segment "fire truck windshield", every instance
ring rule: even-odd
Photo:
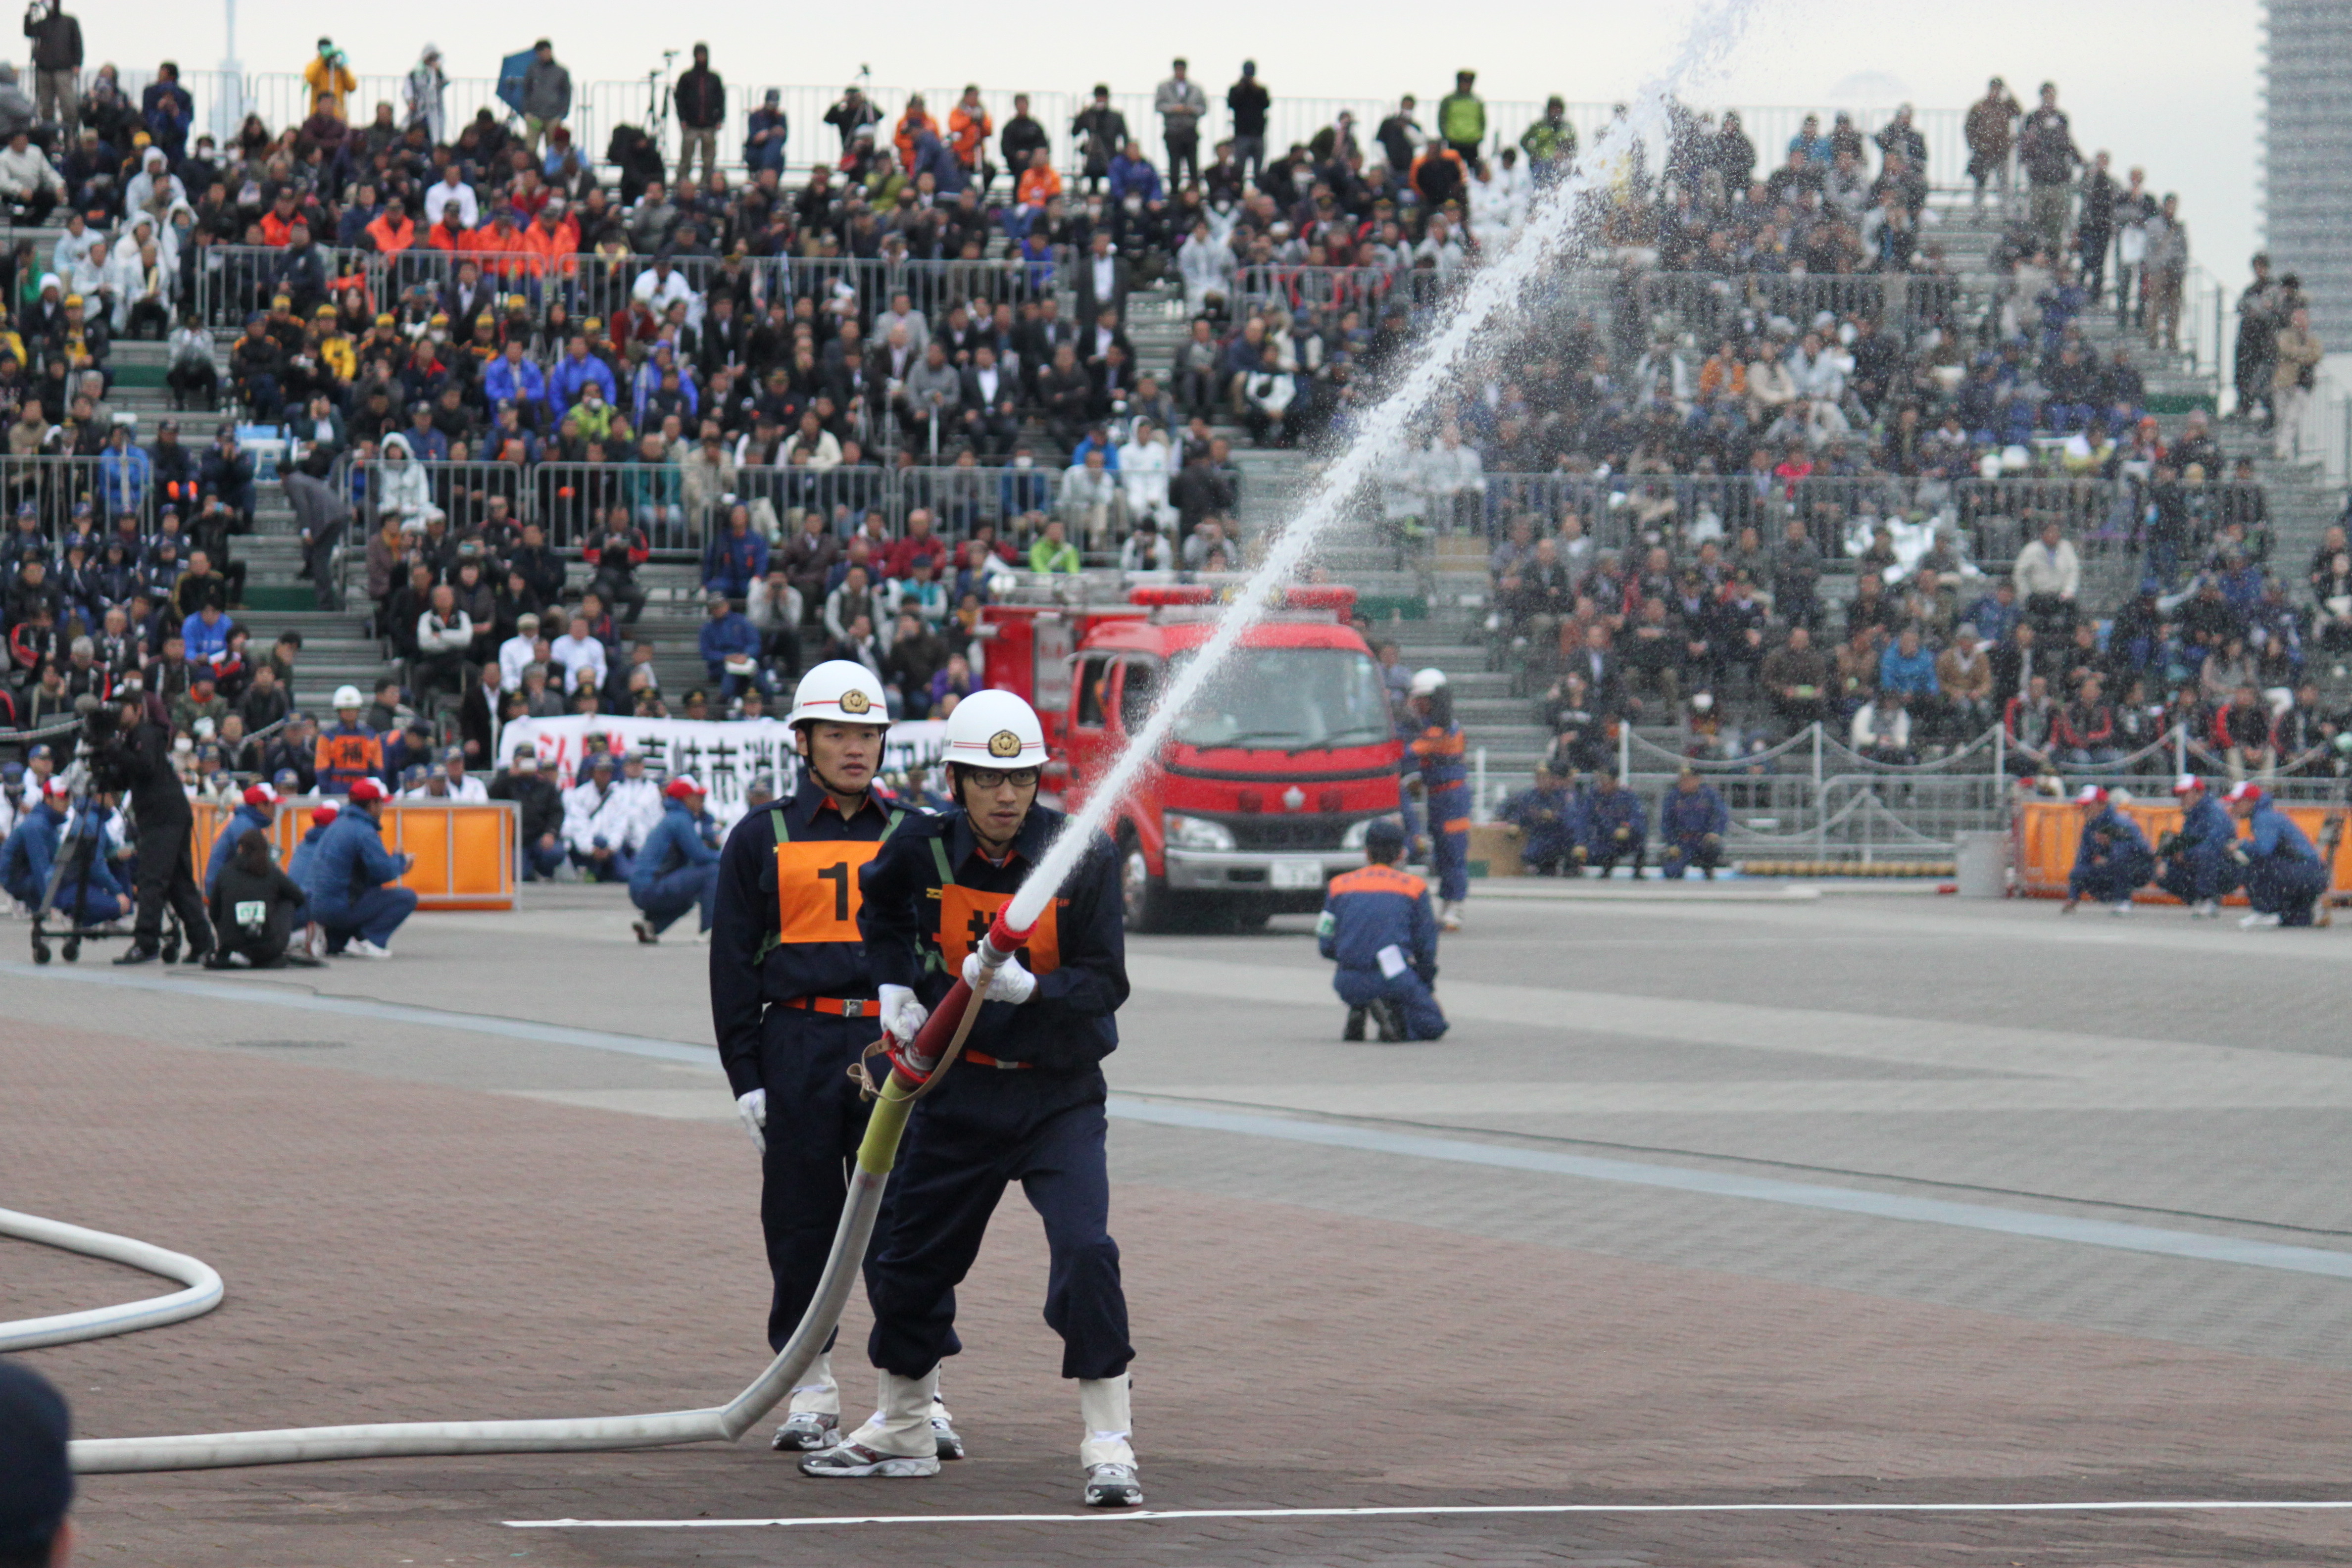
[[[1203,748],[1239,747],[1302,751],[1381,744],[1393,734],[1380,669],[1366,653],[1342,648],[1267,647],[1242,648],[1180,720],[1173,733],[1177,743]],[[1182,668],[1180,655],[1170,678]]]

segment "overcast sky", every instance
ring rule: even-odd
[[[1124,8],[1100,26],[1081,7],[1036,13],[963,3],[711,6],[675,36],[661,31],[666,8],[624,0],[572,0],[562,6],[320,6],[306,0],[245,0],[238,7],[238,47],[247,70],[298,70],[311,53],[322,16],[362,74],[404,72],[430,36],[453,76],[494,76],[499,57],[530,45],[540,16],[577,82],[642,79],[667,49],[708,40],[718,69],[735,81],[840,83],[870,63],[877,81],[962,83],[1080,92],[1100,79],[1120,90],[1148,91],[1180,51],[1213,91],[1229,83],[1246,57],[1276,94],[1437,97],[1458,67],[1478,69],[1480,90],[1496,99],[1610,100],[1625,96],[1665,59],[1688,17],[1688,0],[1630,6],[1618,0],[1451,0],[1436,7],[1380,0],[1349,5],[1267,5],[1264,0],[1189,0],[1180,6]],[[2179,192],[2197,260],[2234,285],[2255,239],[2256,0],[1969,0],[1960,5],[1887,5],[1885,0],[1759,0],[1726,78],[1687,95],[1694,102],[1838,105],[1911,100],[1922,106],[1965,106],[1998,73],[2027,101],[2040,79],[2056,79],[2083,147],[2111,149],[2119,167],[2144,163],[2156,188]],[[217,65],[225,45],[221,5],[140,0],[71,0],[93,59],[144,67],[171,55],[191,70]]]

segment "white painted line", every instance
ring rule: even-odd
[[[1906,1221],[1949,1226],[2032,1238],[2352,1279],[2352,1253],[1990,1205],[1537,1150],[1511,1145],[1391,1131],[1369,1127],[1206,1109],[1113,1095],[1108,1114],[1125,1120],[1403,1156],[1547,1173]]]
[[[2352,1279],[2352,1253],[1997,1206],[1589,1156],[1259,1113],[1250,1113],[1112,1095],[1107,1110],[1113,1118],[1174,1127],[1650,1187],[1911,1222],[1937,1224],[2023,1237],[2333,1278]],[[715,1065],[714,1047],[567,1027],[535,1021],[418,1007],[366,998],[327,996],[254,984],[234,984],[0,963],[0,974],[81,983],[468,1031],[701,1066]]]
[[[688,1530],[807,1527],[1144,1521],[1148,1521],[1523,1515],[1631,1515],[1807,1513],[1932,1514],[2008,1514],[2339,1510],[2352,1509],[2352,1500],[2107,1500],[2061,1502],[1798,1502],[1696,1504],[1504,1504],[1118,1510],[1097,1510],[1081,1513],[996,1513],[775,1518],[599,1521],[571,1519],[502,1521],[506,1527],[525,1530]]]

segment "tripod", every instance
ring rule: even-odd
[[[34,963],[44,965],[52,961],[51,936],[58,937],[58,949],[67,963],[77,963],[83,940],[103,941],[131,935],[129,930],[111,921],[88,924],[81,918],[88,905],[92,868],[104,850],[105,832],[92,798],[85,741],[63,774],[68,788],[68,820],[40,900],[33,911],[31,942]],[[162,950],[164,963],[176,962],[183,936],[176,912],[168,909]],[[53,911],[67,912],[64,930],[53,932],[47,923]]]

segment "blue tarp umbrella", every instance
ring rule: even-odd
[[[526,74],[535,58],[535,49],[527,49],[505,58],[501,62],[496,96],[520,115],[523,110],[523,91]]]

